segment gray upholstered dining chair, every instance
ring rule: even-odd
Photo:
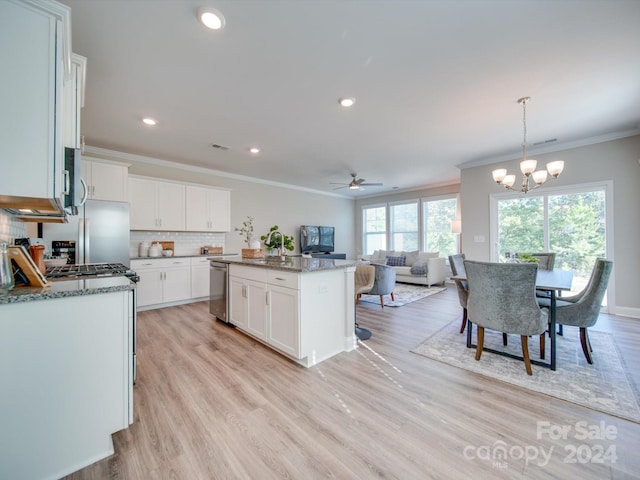
[[[544,335],[548,327],[548,310],[539,308],[535,294],[535,286],[537,270],[537,264],[490,263],[465,260],[464,265],[467,276],[469,293],[467,305],[469,321],[477,325],[477,339],[476,360],[480,360],[484,345],[484,329],[486,328],[507,334],[520,334],[524,362],[527,374],[532,375],[528,346],[528,337],[534,335],[540,335],[540,349],[544,350]]]
[[[579,327],[582,350],[588,363],[592,364],[591,350],[587,329],[597,322],[602,304],[602,300],[607,287],[614,262],[601,258],[597,258],[588,283],[584,289],[574,296],[564,297],[556,301],[556,324],[561,325],[567,325]],[[545,298],[538,298],[538,302],[541,306],[549,307],[550,300]]]
[[[390,266],[382,264],[372,264],[375,269],[375,278],[374,283],[368,294],[373,295],[379,295],[381,307],[384,308],[384,295],[391,295],[391,299],[395,301],[394,292],[396,281],[396,271]]]
[[[553,252],[546,252],[544,253],[533,253],[530,255],[538,260],[538,269],[545,270],[554,270],[555,258],[556,254]]]
[[[454,279],[456,286],[460,305],[463,309],[463,313],[462,322],[460,328],[460,333],[463,334],[467,323],[467,310],[468,292],[467,281],[456,279]],[[453,276],[459,275],[464,277],[466,274],[464,266],[465,254],[458,254],[454,255],[449,255],[449,262]]]

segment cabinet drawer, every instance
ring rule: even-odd
[[[257,281],[265,283],[267,282],[267,270],[260,268],[248,267],[236,265],[230,265],[230,270],[229,275]]]
[[[190,266],[190,258],[148,258],[150,259],[138,260],[131,260],[131,269],[135,271],[140,270],[152,268],[167,268],[183,266]]]
[[[299,289],[299,275],[295,273],[273,270],[268,270],[268,283],[271,285],[277,285],[289,288]]]
[[[210,260],[206,257],[191,257],[191,266],[209,266],[210,262]]]

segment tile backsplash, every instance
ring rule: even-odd
[[[150,244],[154,241],[173,241],[175,245],[175,255],[199,255],[201,246],[219,246],[224,248],[225,244],[225,233],[204,233],[184,232],[130,231],[130,256],[133,258],[138,256],[138,247],[141,242],[146,242]]]
[[[0,241],[4,241],[10,244],[12,244],[15,238],[22,238],[27,236],[27,224],[20,220],[16,219],[2,210],[0,210]]]

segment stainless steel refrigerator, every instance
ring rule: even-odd
[[[46,246],[51,253],[51,241],[75,241],[75,264],[120,263],[130,267],[129,203],[125,202],[87,200],[83,207],[79,207],[79,214],[75,216],[68,216],[69,222],[64,224],[43,223],[43,239]]]

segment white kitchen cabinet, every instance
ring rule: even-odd
[[[2,137],[0,144],[0,156],[3,160],[0,181],[0,195],[11,197],[27,197],[41,199],[40,208],[50,207],[52,202],[59,207],[63,205],[63,181],[64,147],[62,139],[62,89],[64,78],[68,80],[70,73],[70,8],[54,1],[43,0],[38,2],[25,1],[21,2],[0,1],[0,64],[3,68],[2,85],[0,92],[0,130]]]
[[[229,278],[229,291],[228,300],[229,322],[236,326],[236,327],[246,331],[248,324],[248,320],[249,306],[247,298],[247,279],[231,275]]]
[[[128,176],[128,196],[130,204],[130,229],[137,230],[185,231],[185,184]]]
[[[231,265],[230,270],[230,321],[239,328],[279,350],[295,358],[299,358],[300,351],[298,274],[294,273]]]
[[[73,296],[0,305],[0,381],[4,387],[0,399],[1,422],[0,437],[0,479],[33,479],[60,478],[80,468],[113,454],[112,434],[129,426],[133,419],[133,325],[132,290]]]
[[[169,258],[151,258],[147,260],[131,260],[131,267],[140,277],[137,287],[137,305],[138,309],[151,306],[161,306],[183,301],[191,298],[191,263],[189,257],[179,258],[167,257]]]
[[[209,287],[210,283],[210,261],[205,257],[191,257],[191,299],[209,297],[210,291]]]
[[[78,148],[82,148],[81,131],[81,110],[84,106],[84,99],[86,72],[86,58],[75,53],[71,55],[71,67],[70,78],[63,83],[63,124],[62,131],[63,143],[65,147]]]
[[[87,198],[95,200],[122,201],[127,202],[128,178],[128,165],[113,163],[94,159],[84,156],[82,158],[82,178],[85,180],[87,188]]]
[[[299,326],[299,291],[296,289],[288,288],[269,284],[268,311],[268,319],[269,317],[267,336],[266,340],[269,344],[286,353],[296,358],[299,357],[300,349]]]
[[[230,231],[230,191],[194,185],[186,185],[186,227],[187,231],[222,232]]]

